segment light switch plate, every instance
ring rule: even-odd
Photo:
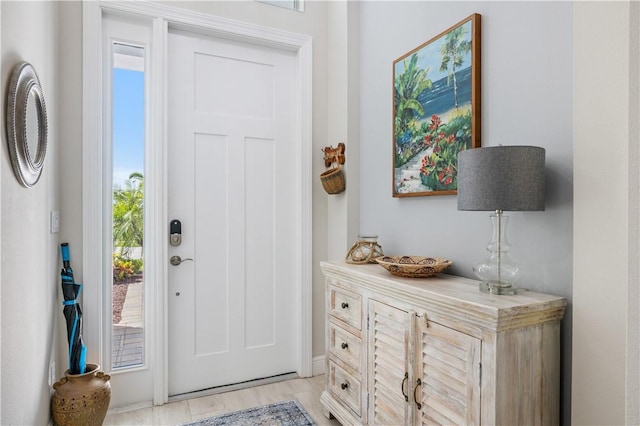
[[[49,386],[53,386],[53,385],[56,381],[56,374],[55,361],[53,361],[50,363],[49,370]]]
[[[50,220],[50,231],[52,234],[57,233],[60,231],[60,212],[58,211],[51,211]]]

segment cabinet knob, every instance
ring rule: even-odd
[[[342,302],[341,306],[342,308],[343,309],[347,309],[349,306],[347,302]]]
[[[348,383],[344,382],[346,383],[342,383],[341,385],[341,389],[344,390],[345,390],[349,387]]]
[[[347,349],[348,347],[348,343],[344,342],[341,344],[341,348],[343,349]]]

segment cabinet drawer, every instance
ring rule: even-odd
[[[360,363],[361,345],[362,347],[361,339],[357,337],[333,323],[329,322],[329,351],[337,357],[356,370],[357,372],[361,373]]]
[[[329,389],[336,397],[359,416],[361,416],[361,382],[331,361],[329,363]]]
[[[361,296],[330,286],[329,309],[329,314],[344,321],[359,330],[361,330]]]

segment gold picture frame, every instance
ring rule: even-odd
[[[460,151],[481,146],[480,133],[481,15],[474,13],[393,62],[393,197],[403,197],[457,194],[457,155]]]

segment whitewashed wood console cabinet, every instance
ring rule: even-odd
[[[525,291],[515,296],[496,296],[479,292],[477,281],[443,274],[429,279],[407,279],[394,277],[378,265],[352,265],[341,262],[322,262],[321,266],[326,278],[327,319],[326,324],[326,384],[321,400],[328,416],[333,415],[343,424],[417,425],[421,424],[496,425],[557,425],[559,421],[560,324],[566,305],[565,298]]]

